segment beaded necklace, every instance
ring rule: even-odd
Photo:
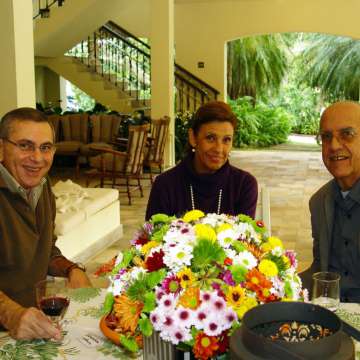
[[[218,199],[217,208],[217,212],[218,216],[220,214],[222,198],[222,189],[219,190]],[[195,210],[195,206],[194,195],[192,184],[190,184],[190,192],[191,200],[192,210]]]

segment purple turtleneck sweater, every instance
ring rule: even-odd
[[[193,197],[195,209],[201,210],[206,213],[216,213],[218,209],[220,189],[222,189],[222,193],[219,212],[232,215],[245,214],[254,218],[256,208],[258,192],[257,182],[254,176],[247,172],[232,166],[227,162],[217,171],[212,174],[197,174],[193,168],[192,153],[175,166],[175,167],[157,176],[151,190],[146,212],[146,221],[155,213],[164,213],[168,215],[182,216],[187,211],[192,210],[192,204],[190,186],[191,185],[193,189]]]

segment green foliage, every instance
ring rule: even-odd
[[[145,294],[144,299],[144,306],[142,310],[142,312],[144,312],[148,313],[155,309],[156,305],[156,297],[154,292],[149,292]]]
[[[188,141],[188,132],[193,114],[193,113],[188,111],[183,113],[177,113],[175,119],[175,153],[176,161],[181,160],[186,154],[187,147]]]
[[[244,266],[240,265],[232,265],[230,268],[231,273],[235,282],[238,284],[242,282],[246,279],[246,274],[248,271]]]
[[[84,111],[88,111],[93,109],[95,105],[95,100],[89,96],[87,94],[77,87],[75,85],[71,84],[71,88],[73,93],[74,102],[77,104],[78,108],[83,110]]]
[[[105,298],[103,308],[103,313],[105,314],[109,314],[112,310],[114,302],[114,297],[112,293],[108,292]]]
[[[151,236],[151,240],[156,240],[154,241],[160,242],[162,241],[164,236],[169,229],[169,225],[162,225],[158,230],[154,230],[153,234]]]
[[[120,269],[128,267],[128,266],[132,260],[135,254],[135,250],[133,248],[123,252],[123,258],[122,260],[119,264],[115,266],[111,273],[113,275],[117,274],[118,273]]]
[[[221,263],[226,259],[226,255],[222,247],[216,242],[212,242],[206,239],[200,239],[196,245],[194,246],[193,253],[192,266],[196,269],[202,269],[211,266],[214,262]]]
[[[318,34],[312,34],[308,39],[308,45],[302,56],[302,61],[306,65],[303,77],[312,87],[319,88],[324,98],[330,101],[337,99],[344,99],[360,101],[360,41],[349,37],[342,37],[330,35]]]
[[[155,214],[151,217],[151,221],[154,225],[158,223],[168,223],[174,217],[169,217],[168,215],[160,213],[156,214]]]
[[[233,101],[231,99],[229,103],[238,119],[238,126],[234,135],[234,146],[239,147],[243,146],[264,147],[285,142],[286,142],[291,129],[291,118],[290,114],[280,107],[275,107],[269,106],[260,101],[258,101],[254,106],[251,97],[244,97]]]
[[[124,335],[120,335],[120,341],[122,346],[127,350],[134,353],[139,351],[139,348],[134,338],[127,337]]]
[[[232,245],[236,251],[240,253],[241,252],[247,250],[247,249],[244,244],[240,241],[234,241],[233,240]]]
[[[270,34],[272,35],[253,36],[239,39],[229,42],[227,47],[228,61],[228,94],[231,99],[235,99],[239,97],[250,96],[256,99],[259,95],[264,94],[270,91],[276,92],[279,88],[288,68],[288,58],[287,54],[288,50],[289,37],[285,38],[282,34]]]
[[[136,300],[140,301],[144,303],[147,301],[151,301],[151,298],[147,294],[159,283],[163,280],[166,275],[165,269],[160,269],[160,270],[144,274],[140,274],[138,278],[129,286],[126,293],[131,300]],[[152,305],[148,303],[149,307]]]
[[[145,316],[141,318],[140,318],[138,322],[139,327],[141,332],[143,335],[148,337],[152,335],[153,331],[153,327],[149,319]]]

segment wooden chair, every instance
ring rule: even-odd
[[[149,129],[149,124],[143,125],[129,125],[129,135],[126,152],[122,152],[107,148],[96,146],[91,147],[92,150],[97,151],[99,155],[90,158],[89,162],[92,169],[86,172],[87,178],[86,182],[88,187],[90,179],[95,178],[100,179],[100,188],[110,184],[112,188],[119,187],[126,187],[126,191],[120,191],[120,193],[127,193],[130,206],[131,204],[131,193],[136,190],[140,190],[141,197],[143,197],[143,192],[141,182],[144,157],[144,153],[147,136]],[[130,180],[136,180],[136,184],[132,184]]]
[[[170,119],[167,115],[162,118],[158,119],[153,119],[151,122],[151,137],[147,140],[149,140],[148,146],[148,150],[146,154],[144,162],[144,166],[149,167],[149,175],[152,184],[153,182],[153,168],[157,168],[161,174],[164,162],[164,155],[165,147],[167,139]]]

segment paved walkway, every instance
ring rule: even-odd
[[[250,172],[257,178],[259,185],[266,185],[270,191],[272,234],[281,238],[287,248],[295,249],[298,254],[299,268],[304,269],[309,265],[312,259],[312,245],[310,219],[308,207],[308,201],[311,195],[323,184],[330,179],[321,159],[321,154],[318,148],[311,148],[311,151],[289,151],[288,149],[302,149],[302,145],[283,144],[285,145],[275,147],[270,150],[234,150],[231,155],[231,164]],[[89,261],[87,265],[90,272],[107,261],[121,249],[127,248],[134,233],[141,225],[144,219],[145,210],[150,187],[149,182],[145,187],[145,195],[143,199],[135,193],[133,205],[127,205],[127,196],[121,193],[121,221],[124,226],[124,237],[112,246]],[[282,150],[287,145],[286,151]]]

